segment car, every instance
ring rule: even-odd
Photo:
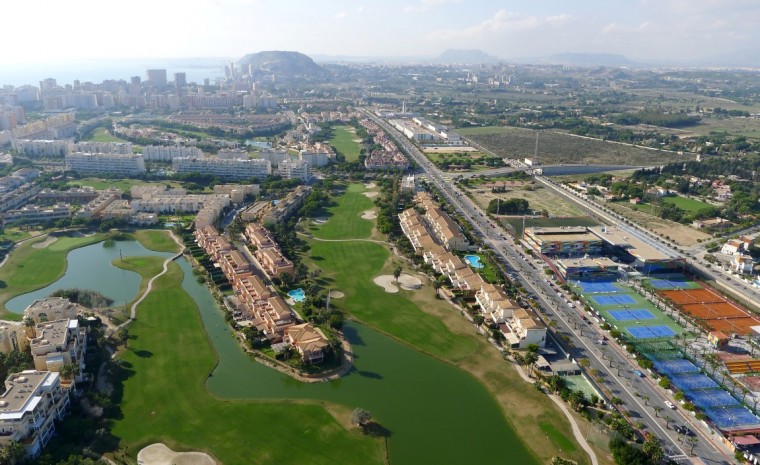
[[[667,407],[675,411],[676,407],[671,401],[667,400],[664,403]]]
[[[643,372],[642,372],[639,370],[634,370],[633,373],[635,375],[638,377],[643,378],[644,376]]]

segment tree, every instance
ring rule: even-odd
[[[576,391],[572,391],[568,399],[568,402],[574,410],[578,411],[582,411],[583,409],[588,403],[583,392],[579,390],[574,390]]]
[[[402,268],[399,264],[399,266],[396,266],[393,271],[393,275],[396,283],[398,283],[398,279],[402,273]]]
[[[368,411],[357,407],[352,411],[351,418],[351,423],[362,427],[372,419],[372,414]]]
[[[77,364],[73,363],[69,363],[62,366],[60,370],[60,376],[64,379],[69,380],[77,373],[79,368]]]
[[[659,417],[659,415],[662,411],[663,410],[662,407],[658,406],[656,406],[652,409],[654,409],[656,417]]]
[[[698,441],[698,438],[695,436],[690,436],[687,440],[690,446],[690,454],[693,454],[693,450],[696,445]]]
[[[532,373],[533,366],[538,360],[538,356],[537,352],[528,351],[523,357],[523,363],[529,367],[529,375],[533,374]]]
[[[129,334],[129,330],[127,326],[124,326],[120,328],[118,333],[120,339],[126,344],[124,345],[128,347]]]
[[[26,451],[23,445],[17,442],[12,440],[4,447],[0,451],[0,465],[11,465],[15,463],[26,455]]]
[[[661,462],[665,456],[665,453],[660,442],[658,438],[650,434],[645,441],[642,448],[643,452],[647,455],[652,463],[657,464]]]
[[[479,327],[484,323],[485,319],[482,315],[479,314],[474,317],[473,318],[474,323]]]

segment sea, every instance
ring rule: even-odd
[[[157,59],[144,59],[76,61],[24,64],[6,64],[0,63],[0,87],[7,85],[17,86],[28,85],[39,86],[40,81],[47,78],[54,78],[60,86],[71,84],[76,80],[98,84],[106,80],[118,80],[122,79],[128,82],[132,76],[140,76],[145,82],[147,69],[167,69],[167,81],[172,81],[176,72],[185,72],[188,83],[196,82],[202,84],[207,77],[212,83],[219,79],[224,79],[224,67],[233,60],[222,58],[207,58]]]

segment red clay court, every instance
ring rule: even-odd
[[[659,291],[658,294],[668,299],[677,304],[711,303],[716,303],[725,302],[724,298],[718,294],[710,290],[702,288],[703,289],[692,289]]]
[[[724,332],[728,334],[734,333],[745,335],[751,332],[750,327],[760,325],[760,319],[754,317],[752,313],[729,301],[715,291],[705,288],[700,289],[680,290],[670,290],[657,292],[663,297],[670,300],[683,312],[695,318],[703,321],[711,330]]]

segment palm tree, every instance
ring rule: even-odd
[[[690,455],[694,454],[693,453],[693,450],[696,445],[698,441],[698,438],[694,436],[690,436],[687,440],[690,445]]]
[[[656,417],[659,418],[659,415],[663,409],[659,406],[656,406],[652,409],[654,409]]]
[[[398,279],[402,273],[402,268],[399,264],[399,266],[396,266],[393,271],[393,275],[396,283],[398,283]]]
[[[663,418],[666,422],[666,429],[669,429],[669,423],[673,420],[671,416],[667,415],[666,414]]]
[[[77,373],[79,368],[77,364],[73,363],[69,363],[62,366],[60,370],[60,374],[63,379],[69,380]]]

